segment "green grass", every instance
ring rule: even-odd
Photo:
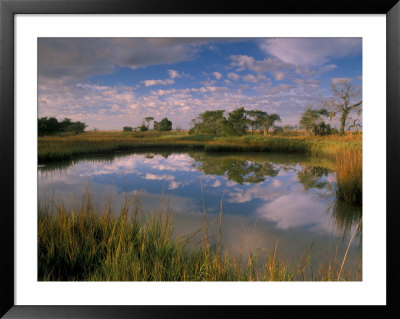
[[[141,211],[136,196],[126,197],[117,215],[110,210],[110,205],[106,204],[103,211],[95,211],[91,203],[91,194],[87,193],[80,205],[68,210],[61,204],[57,205],[53,202],[46,200],[39,202],[38,211],[38,280],[43,281],[282,281],[313,280],[320,281],[343,280],[361,280],[361,271],[360,266],[352,272],[345,272],[342,267],[346,259],[339,259],[336,255],[319,265],[318,269],[313,271],[310,266],[310,255],[307,251],[293,264],[279,257],[277,244],[262,255],[258,255],[250,251],[248,257],[232,256],[221,250],[222,208],[220,213],[218,242],[213,249],[208,244],[207,226],[203,228],[204,236],[202,243],[196,246],[191,242],[194,234],[183,237],[174,236],[173,220],[168,203],[154,213]]]
[[[207,152],[274,152],[297,153],[306,153],[318,156],[324,156],[336,158],[338,173],[338,197],[347,202],[361,204],[362,190],[361,176],[362,168],[360,163],[357,174],[350,173],[345,166],[354,164],[346,163],[347,154],[341,159],[342,154],[353,153],[361,153],[362,145],[362,134],[355,135],[314,137],[304,136],[287,137],[275,136],[264,136],[257,134],[251,134],[239,137],[229,137],[193,136],[184,131],[162,132],[147,131],[149,132],[88,132],[83,134],[71,136],[47,136],[38,138],[38,164],[54,161],[66,160],[81,155],[87,155],[112,153],[117,151],[153,149],[180,150],[186,149],[191,150],[203,150]]]
[[[318,137],[298,136],[294,137],[264,136],[253,134],[240,137],[226,137],[192,136],[184,132],[150,132],[90,132],[73,136],[47,136],[38,138],[38,162],[42,163],[57,160],[69,159],[77,155],[102,154],[125,150],[133,150],[154,148],[183,149],[197,149],[209,152],[224,152],[228,151],[237,152],[273,152],[308,153],[319,155],[335,156],[338,151],[345,148],[358,149],[362,148],[361,135],[347,135],[342,137],[336,136]]]

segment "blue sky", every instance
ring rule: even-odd
[[[321,107],[322,101],[332,96],[331,85],[349,79],[354,85],[361,86],[362,78],[362,38],[249,38],[245,39],[195,38],[39,38],[38,43],[38,116],[54,116],[61,119],[66,117],[86,122],[90,128],[106,129],[120,129],[124,126],[139,126],[147,115],[159,120],[167,116],[173,123],[173,127],[190,128],[190,120],[206,110],[224,109],[228,112],[243,105],[246,109],[257,109],[280,114],[283,124],[297,124],[302,113],[306,107]]]

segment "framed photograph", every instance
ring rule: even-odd
[[[398,178],[399,90],[400,5],[396,0],[379,3],[372,1],[326,1],[317,5],[312,1],[263,4],[250,2],[246,5],[202,2],[190,4],[182,1],[1,1],[1,73],[0,110],[2,182],[2,240],[5,244],[1,260],[1,315],[7,318],[90,318],[244,316],[257,311],[265,313],[306,315],[310,311],[327,311],[349,317],[366,310],[384,317],[399,313],[394,300],[395,277],[393,271],[396,213],[394,178]]]

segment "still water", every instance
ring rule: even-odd
[[[175,234],[188,236],[203,226],[203,197],[207,216],[211,244],[216,243],[218,236],[218,220],[222,200],[223,221],[222,226],[222,249],[235,254],[246,254],[249,250],[262,252],[271,249],[277,244],[280,256],[293,262],[311,249],[312,263],[315,267],[333,255],[342,256],[361,217],[361,207],[348,205],[335,199],[336,180],[333,161],[326,159],[294,154],[242,153],[224,153],[212,154],[198,151],[172,152],[147,151],[141,152],[79,157],[67,162],[49,163],[38,168],[38,200],[51,197],[56,202],[62,201],[66,206],[79,204],[88,188],[98,209],[104,209],[105,202],[111,202],[113,210],[117,212],[124,196],[136,192],[144,211],[149,213],[168,203],[174,214]],[[361,260],[361,226],[351,244],[344,268],[355,268]],[[201,239],[199,234],[194,241]]]

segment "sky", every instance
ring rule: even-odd
[[[306,107],[320,108],[323,100],[332,96],[332,83],[338,83],[344,80],[351,80],[354,85],[362,86],[362,38],[146,38],[38,38],[38,116],[54,116],[61,120],[65,118],[85,122],[89,129],[120,130],[125,126],[139,127],[148,115],[158,121],[166,117],[173,122],[173,128],[189,129],[192,118],[207,110],[226,110],[225,115],[236,108],[243,106],[247,109],[256,109],[279,114],[282,120],[281,125],[297,125]]]

